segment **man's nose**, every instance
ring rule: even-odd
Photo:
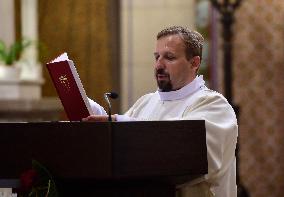
[[[155,64],[156,69],[164,69],[165,67],[164,61],[160,58],[158,59],[157,60]]]

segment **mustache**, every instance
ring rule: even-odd
[[[160,69],[156,70],[156,74],[155,72],[156,76],[159,74],[165,75],[169,76],[169,73],[164,69]]]

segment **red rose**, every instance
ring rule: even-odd
[[[38,180],[38,176],[37,172],[33,169],[31,169],[27,171],[23,173],[22,173],[20,178],[21,188],[20,190],[24,192],[29,192],[34,185],[35,185]]]

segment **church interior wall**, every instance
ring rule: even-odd
[[[252,197],[264,197],[268,196],[279,197],[283,196],[284,190],[284,159],[283,155],[284,147],[284,123],[282,119],[284,111],[284,107],[283,103],[284,97],[284,14],[284,1],[258,0],[248,0],[243,2],[236,14],[236,23],[234,27],[234,50],[233,54],[234,62],[234,91],[235,103],[239,105],[241,110],[239,124],[240,156],[240,169],[241,179],[243,183],[248,189]]]

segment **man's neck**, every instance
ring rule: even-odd
[[[180,89],[166,92],[163,92],[159,90],[158,91],[160,98],[162,101],[166,101],[177,100],[182,99],[192,94],[198,90],[202,87],[203,87],[205,83],[203,79],[203,76],[197,76],[193,81],[181,88]]]

